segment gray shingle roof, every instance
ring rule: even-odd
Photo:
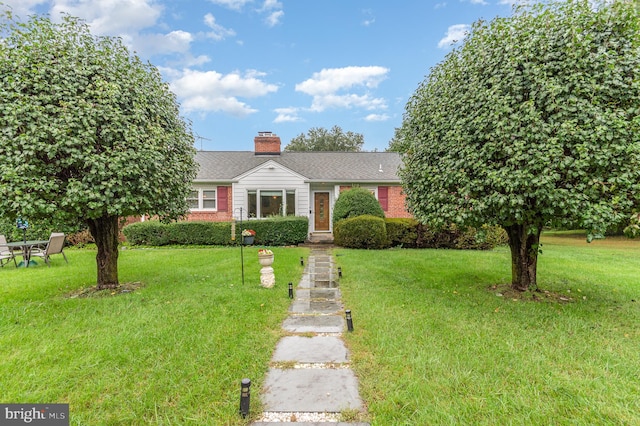
[[[229,181],[246,172],[262,164],[271,160],[305,177],[310,181],[341,182],[352,182],[361,181],[399,183],[397,171],[402,162],[399,154],[394,152],[283,152],[279,155],[257,155],[252,151],[198,151],[195,158],[200,167],[196,180],[201,181]]]

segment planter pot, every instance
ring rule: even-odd
[[[273,268],[271,266],[274,261],[274,255],[270,254],[260,255],[259,253],[258,258],[259,262],[262,267],[260,271],[261,277],[261,285],[266,288],[270,288],[274,287],[275,283],[275,277]]]
[[[243,236],[243,244],[246,245],[252,245],[254,242],[255,237],[253,236]]]
[[[258,259],[260,264],[264,267],[267,267],[272,265],[274,261],[274,255],[272,254],[270,255],[258,255]]]

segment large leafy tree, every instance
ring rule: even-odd
[[[503,226],[508,232],[512,263],[512,286],[520,291],[537,287],[537,259],[542,228],[548,224],[580,225],[594,235],[626,219],[640,198],[640,11],[635,1],[570,0],[541,2],[516,8],[512,16],[474,24],[464,43],[434,67],[412,96],[406,107],[401,140],[406,143],[402,176],[409,206],[418,219],[437,225],[453,223],[470,225],[495,224]]]
[[[23,23],[5,11],[0,26],[3,38],[0,42],[0,196],[0,210],[3,214],[35,219],[55,217],[72,223],[81,220],[86,223],[97,244],[97,288],[118,287],[118,224],[121,217],[137,214],[150,214],[165,218],[176,218],[186,212],[186,195],[195,172],[193,137],[190,127],[180,116],[176,100],[156,68],[131,55],[119,39],[93,36],[85,23],[67,15],[58,24],[45,17],[32,17]]]
[[[363,135],[349,131],[345,133],[342,128],[336,125],[329,130],[322,128],[311,128],[307,135],[301,134],[293,138],[289,144],[285,147],[285,151],[324,151],[347,152],[357,152],[361,151],[364,144],[364,139]]]

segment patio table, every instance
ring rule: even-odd
[[[23,261],[22,261],[17,265],[20,266],[28,267],[30,263],[32,264],[36,264],[35,262],[31,263],[30,257],[31,255],[31,251],[34,246],[46,245],[48,242],[48,240],[33,240],[31,241],[26,241],[10,242],[5,245],[11,249],[20,248],[22,252]]]

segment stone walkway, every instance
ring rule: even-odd
[[[295,292],[295,297],[283,326],[288,335],[280,340],[274,352],[261,396],[265,410],[258,422],[252,423],[253,426],[299,425],[369,426],[367,422],[340,422],[341,415],[354,417],[365,410],[358,392],[358,381],[350,368],[348,352],[341,337],[345,330],[344,309],[341,303],[337,269],[328,249],[312,249],[302,278]]]

